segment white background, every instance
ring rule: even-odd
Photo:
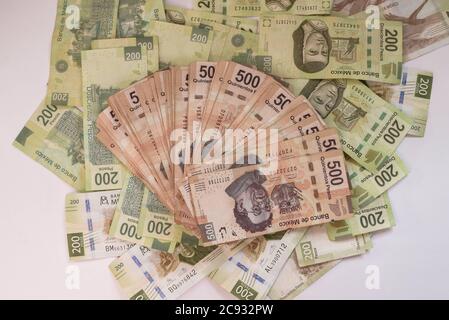
[[[107,267],[111,260],[104,260],[70,264],[67,257],[66,240],[64,221],[64,197],[73,190],[55,176],[11,146],[12,142],[45,95],[48,76],[51,39],[56,11],[56,0],[1,0],[0,23],[0,164],[0,248],[0,298],[50,299],[114,299],[123,298]],[[374,236],[374,249],[366,255],[344,261],[302,294],[298,299],[382,299],[449,298],[449,198],[448,185],[449,147],[447,138],[449,134],[449,111],[447,99],[449,92],[449,46],[413,61],[409,65],[434,72],[434,84],[430,114],[426,137],[422,139],[409,138],[400,146],[399,153],[410,169],[410,175],[390,192],[398,227]],[[227,299],[232,297],[205,278],[182,298],[191,299]],[[366,278],[365,269],[371,265],[378,266],[380,271],[380,290],[368,290],[365,285]],[[66,288],[66,271],[69,266],[78,266],[80,274],[80,290],[70,290]],[[166,1],[171,4],[188,5],[190,1]]]

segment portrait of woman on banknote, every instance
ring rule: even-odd
[[[295,66],[302,71],[309,73],[315,73],[324,69],[329,63],[330,52],[332,48],[332,41],[329,34],[328,26],[322,20],[305,20],[293,34],[294,46],[293,53]]]
[[[287,11],[292,7],[295,2],[295,0],[265,0],[265,3],[266,7],[272,11],[277,11],[275,12],[283,11]]]
[[[342,80],[335,79],[331,80],[310,80],[300,93],[302,95],[308,99],[314,108],[320,115],[324,119],[339,105],[343,97],[343,94],[346,88],[346,82]]]

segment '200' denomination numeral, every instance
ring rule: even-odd
[[[171,223],[157,222],[151,220],[151,221],[148,222],[147,229],[148,232],[151,233],[155,232],[156,234],[160,235],[162,234],[166,236],[169,236],[170,234],[169,230],[172,225]]]
[[[122,236],[126,236],[130,238],[134,238],[138,240],[142,239],[142,237],[138,236],[137,233],[137,227],[134,225],[128,225],[128,223],[124,222],[121,226],[119,231]]]
[[[58,107],[54,105],[46,105],[46,106],[37,117],[37,121],[42,123],[45,126],[47,126],[52,118],[53,118],[55,113],[58,109]]]
[[[405,126],[404,125],[399,123],[397,119],[395,119],[390,127],[388,128],[387,133],[384,134],[384,139],[387,143],[392,144],[392,145],[396,143],[396,139],[400,137],[402,132],[405,130]]]
[[[368,216],[361,216],[360,219],[360,223],[362,227],[366,229],[367,228],[370,226],[374,227],[378,225],[381,225],[385,223],[385,221],[382,217],[382,211],[377,212],[368,214]]]
[[[118,174],[119,173],[115,171],[108,173],[110,172],[99,173],[95,174],[94,179],[95,183],[97,186],[106,185],[115,185],[119,183]]]
[[[374,179],[377,184],[381,187],[383,187],[387,184],[385,183],[391,182],[393,178],[398,176],[399,174],[400,173],[396,170],[394,170],[394,168],[393,164],[389,164],[386,168],[381,171],[378,175],[376,175]]]
[[[209,0],[202,0],[204,1],[199,1],[198,3],[198,7],[201,8],[210,8],[210,4],[211,5]]]
[[[192,35],[192,39],[190,39],[194,42],[198,42],[201,43],[206,44],[208,40],[208,36],[206,34],[194,33]]]
[[[386,50],[392,52],[398,51],[398,43],[399,41],[398,36],[398,32],[397,30],[393,30],[385,29],[385,41],[387,44],[385,47]]]

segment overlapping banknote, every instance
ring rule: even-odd
[[[386,192],[408,174],[407,168],[394,151],[410,129],[412,121],[395,106],[382,99],[360,82],[353,80],[279,80],[253,68],[232,61],[204,62],[199,61],[186,66],[174,66],[154,73],[111,95],[107,102],[109,107],[101,112],[97,120],[97,137],[130,172],[109,235],[138,244],[129,260],[123,275],[117,271],[116,276],[128,297],[155,299],[172,297],[165,292],[155,295],[151,282],[145,285],[145,271],[152,275],[155,267],[141,261],[146,251],[152,258],[154,249],[171,254],[184,244],[183,238],[195,239],[201,248],[213,248],[252,239],[242,251],[228,254],[228,261],[209,276],[230,293],[240,299],[260,299],[268,297],[284,264],[294,253],[300,268],[332,264],[339,260],[368,252],[372,248],[371,233],[393,227],[395,222]],[[392,134],[396,143],[374,152],[368,129],[357,129],[357,118],[371,114],[366,121],[374,141],[391,132],[392,126],[404,127],[401,135]],[[327,98],[332,85],[339,85],[340,95],[331,108],[319,97],[323,92]],[[351,149],[345,134],[360,145],[356,150]],[[177,271],[166,273],[179,281]],[[330,114],[342,123],[329,121]],[[303,94],[297,97],[288,88]],[[159,278],[154,285],[166,282]],[[345,120],[354,124],[344,127]],[[123,263],[117,260],[116,265],[122,267]],[[359,158],[355,151],[365,156]]]
[[[285,78],[328,79],[353,79],[379,81],[389,83],[399,83],[403,58],[402,38],[403,38],[402,23],[394,21],[384,21],[380,29],[368,28],[364,19],[354,19],[331,16],[332,17],[308,17],[288,15],[265,15],[261,17],[259,50],[258,54],[270,59],[272,63],[272,74]]]
[[[177,299],[205,277],[210,279],[235,298],[244,300],[267,299],[292,299],[342,261],[371,251],[374,233],[393,228],[396,222],[388,192],[410,173],[405,162],[398,154],[398,147],[408,136],[425,137],[434,80],[432,72],[411,68],[403,63],[449,43],[449,5],[444,0],[196,0],[181,8],[162,0],[59,0],[52,44],[47,95],[15,139],[14,146],[76,189],[66,197],[65,214],[68,255],[72,262],[115,257],[109,268],[126,298],[140,300]]]
[[[251,17],[266,13],[286,13],[294,15],[320,15],[329,14],[332,9],[333,0],[195,0],[193,5],[195,9],[206,11],[212,13],[226,13],[231,16],[244,17]]]
[[[105,109],[96,121],[101,132],[110,132],[112,142],[104,146],[123,146],[121,156],[125,158],[131,172],[137,172],[147,180],[146,186],[159,197],[164,206],[171,209],[177,223],[181,223],[200,236],[205,245],[219,244],[304,226],[313,225],[348,218],[352,215],[351,192],[343,154],[336,131],[325,131],[319,138],[322,145],[317,145],[318,136],[308,139],[301,137],[327,129],[325,124],[309,102],[303,97],[281,100],[276,96],[271,97],[279,106],[278,113],[273,116],[270,131],[275,132],[262,154],[256,150],[244,147],[253,144],[254,139],[262,141],[263,136],[251,137],[253,130],[247,125],[257,108],[262,115],[268,106],[259,105],[257,101],[266,101],[264,88],[281,86],[274,79],[258,71],[233,62],[222,61],[215,64],[197,62],[187,67],[173,67],[166,71],[158,72],[111,96],[107,102],[112,109]],[[199,131],[205,134],[202,138],[193,140],[187,129],[195,125],[189,125],[189,98],[197,99],[188,93],[191,87],[195,90],[196,80],[202,76],[212,78],[203,113],[209,120],[202,118]],[[158,104],[150,105],[149,100],[156,101],[158,83],[162,73],[171,79],[172,85],[168,87],[173,98],[168,108],[172,111],[165,115],[168,122],[164,125],[162,109]],[[235,155],[232,148],[226,148],[230,141],[224,132],[230,132],[230,127],[246,114],[248,116],[237,129],[243,133]],[[303,153],[298,150],[289,156],[275,156],[272,148],[277,147],[280,139],[284,148],[301,146]],[[208,163],[218,160],[225,149],[231,153],[225,156],[228,167],[210,167]],[[162,134],[164,127],[169,127],[170,137]],[[199,70],[198,77],[189,75],[190,70]],[[117,119],[108,122],[101,120],[112,115]],[[121,138],[112,132],[127,131]],[[243,153],[243,164],[234,156]],[[173,146],[167,155],[164,146]],[[199,156],[190,154],[200,148]],[[259,160],[251,164],[251,159],[259,156]],[[142,161],[134,160],[141,155]],[[217,73],[223,74],[223,81]],[[216,203],[222,203],[217,209]]]
[[[403,23],[403,48],[405,61],[411,60],[434,50],[449,43],[449,3],[445,0],[379,0],[375,1],[363,0],[334,0],[334,5],[332,14],[347,16],[352,16],[358,19],[362,18],[366,19],[373,28],[378,28],[382,26],[380,19],[384,19],[388,21],[395,21]]]

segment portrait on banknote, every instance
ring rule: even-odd
[[[12,145],[77,190],[65,197],[65,245],[70,262],[114,258],[109,269],[125,297],[134,300],[169,300],[192,297],[184,294],[207,277],[232,297],[246,301],[293,299],[344,259],[369,253],[373,246],[371,235],[397,226],[389,191],[410,173],[397,151],[407,137],[425,137],[432,92],[441,82],[431,70],[406,64],[411,60],[449,44],[449,0],[58,0],[50,57],[50,76],[39,106],[19,131]],[[22,284],[11,278],[10,287],[19,292],[32,277],[25,277]],[[425,185],[429,192],[441,189],[430,182]],[[447,61],[431,58],[431,63],[444,66]],[[29,193],[6,185],[6,189],[17,190],[18,196]],[[21,179],[28,171],[19,162]],[[12,265],[11,272],[20,276],[21,269]],[[28,202],[7,197],[14,205]],[[427,202],[417,197],[425,213]],[[34,217],[35,205],[25,209]],[[22,220],[14,225],[35,226]],[[36,178],[29,182],[47,185]],[[438,167],[432,161],[425,169]],[[205,298],[215,298],[205,289]],[[27,89],[20,81],[18,89]],[[33,264],[31,271],[40,274]]]
[[[319,114],[324,119],[340,104],[343,98],[343,94],[346,88],[346,81],[337,79],[331,79],[327,80],[310,80],[299,94],[307,98],[312,105]]]
[[[274,12],[284,11],[288,11],[293,5],[295,2],[295,0],[265,0],[265,4],[268,9]]]
[[[254,233],[266,230],[271,224],[273,216],[269,194],[262,184],[266,181],[266,177],[257,170],[246,173],[237,179],[225,189],[226,194],[235,200],[234,214],[236,221],[243,230]]]
[[[293,34],[294,45],[293,50],[294,63],[299,70],[310,73],[314,73],[322,70],[329,64],[330,52],[332,48],[332,40],[329,33],[329,29],[325,22],[318,20],[310,20],[308,19],[303,21],[296,31]]]

